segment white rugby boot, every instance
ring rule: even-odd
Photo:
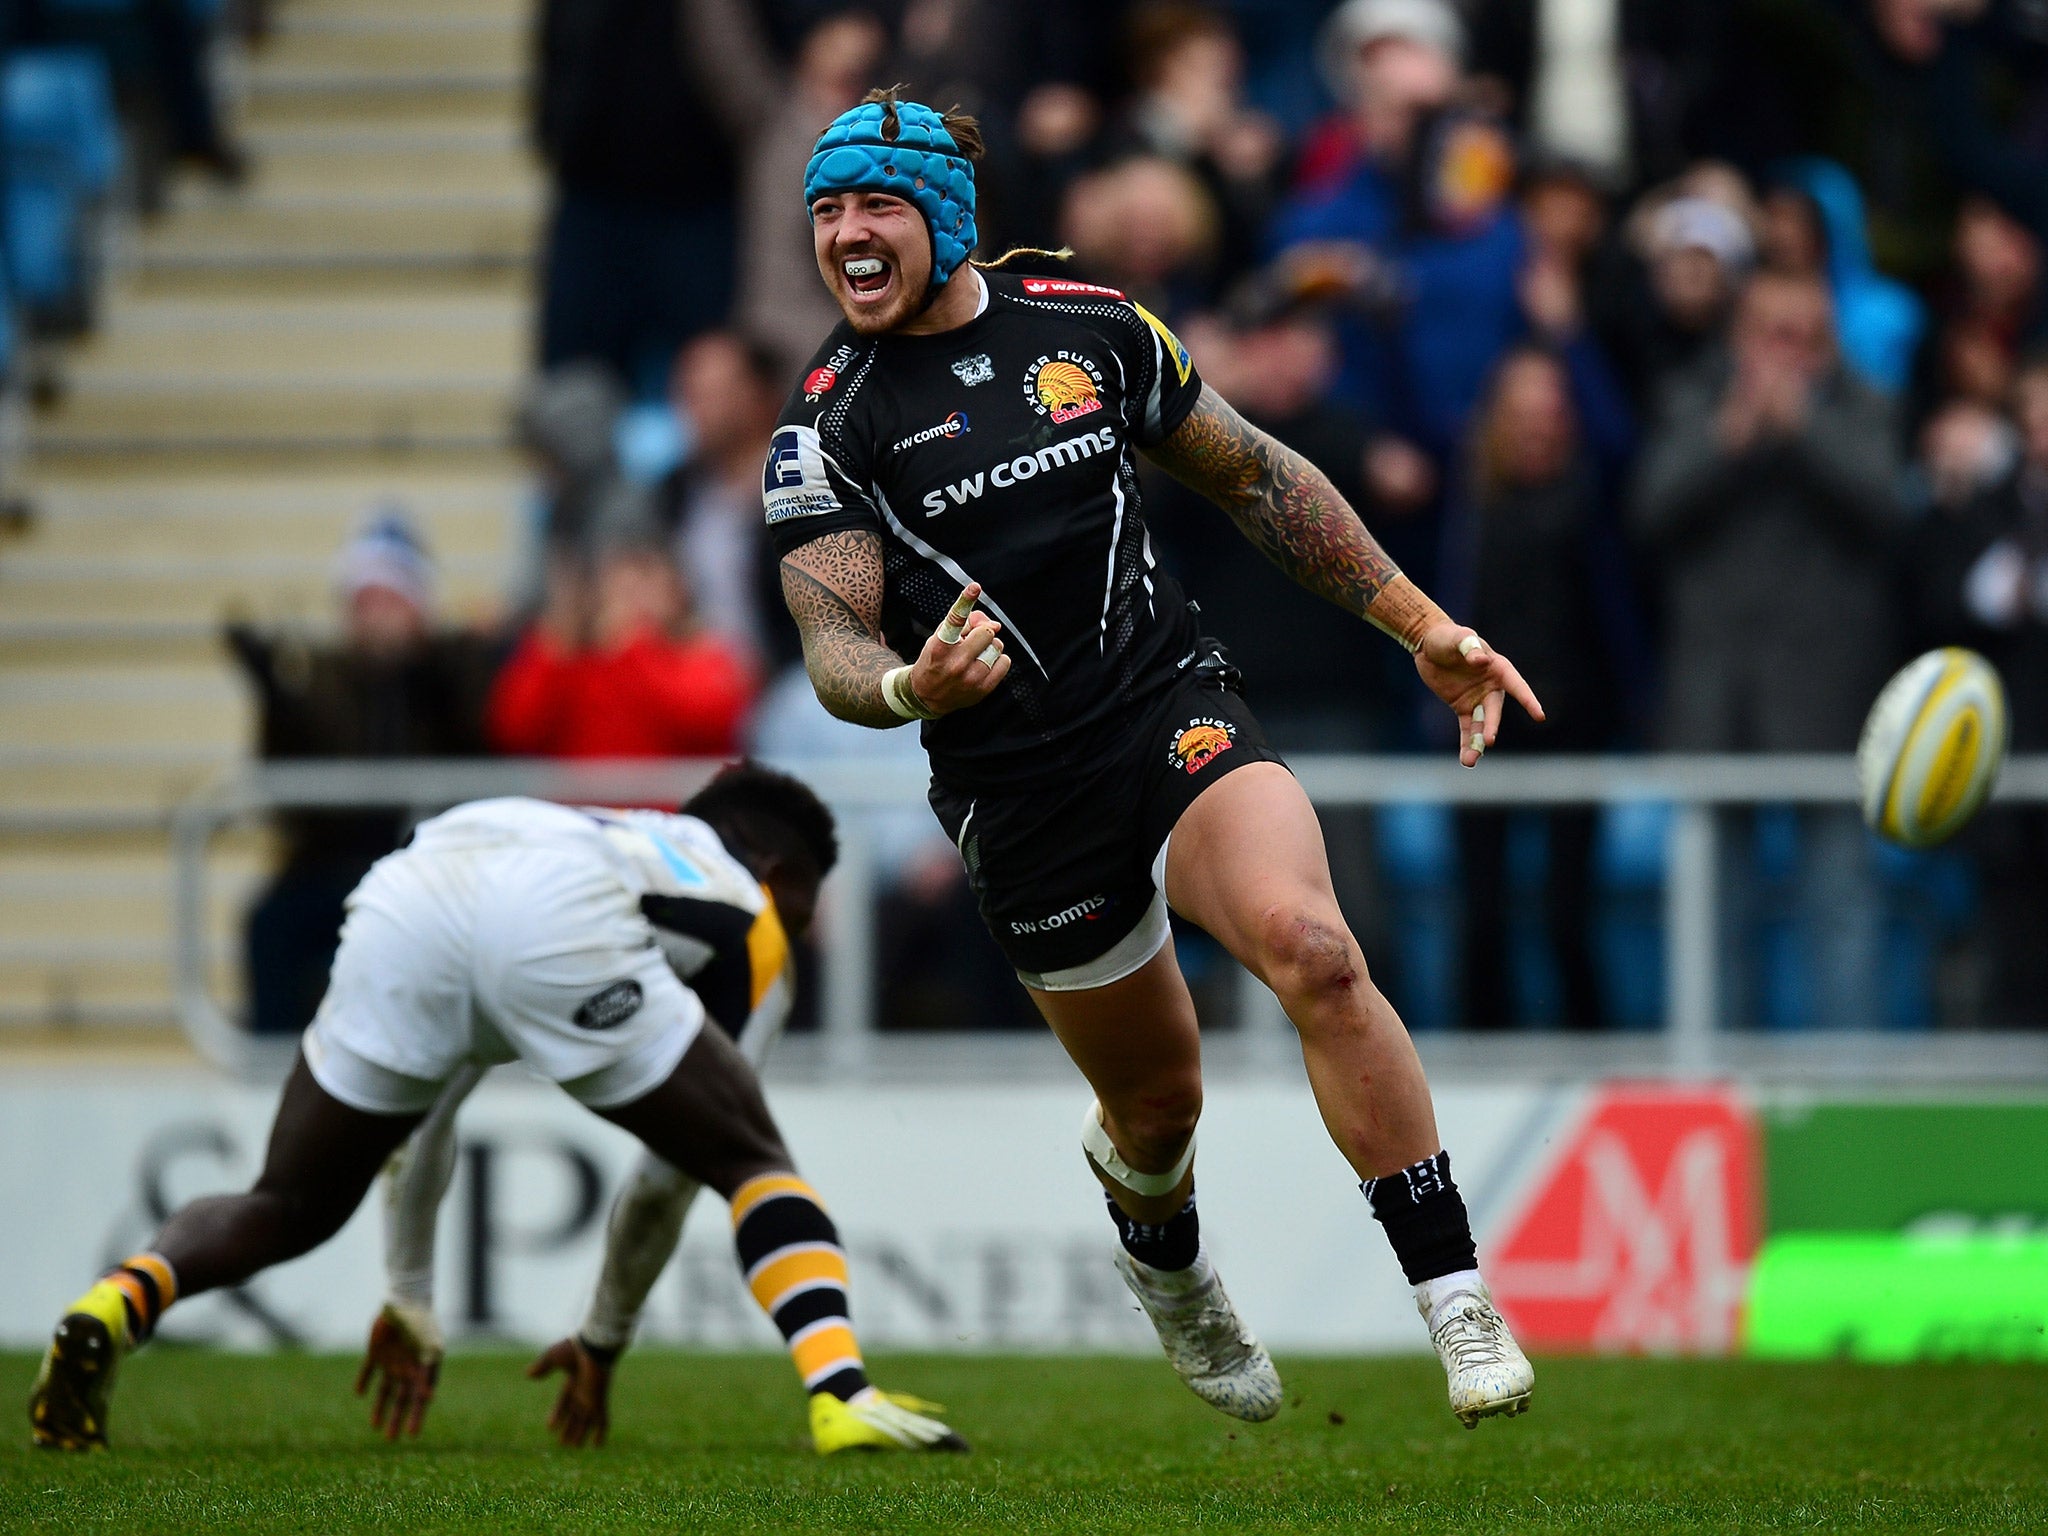
[[[1473,1273],[1417,1286],[1417,1304],[1446,1373],[1451,1411],[1470,1430],[1483,1417],[1520,1415],[1529,1408],[1535,1372],[1493,1304],[1485,1284]]]
[[[1193,1392],[1221,1412],[1252,1423],[1274,1418],[1283,1402],[1283,1386],[1269,1354],[1237,1315],[1204,1249],[1187,1270],[1161,1271],[1133,1258],[1119,1246],[1113,1254],[1118,1271],[1150,1319],[1171,1366]]]

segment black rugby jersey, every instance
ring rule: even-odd
[[[982,583],[981,609],[1000,622],[1012,667],[1003,685],[982,702],[922,726],[936,774],[982,788],[1053,777],[1086,762],[1177,675],[1196,645],[1195,621],[1177,584],[1156,566],[1141,513],[1134,451],[1167,438],[1192,410],[1202,386],[1183,346],[1159,320],[1115,290],[1069,280],[982,273],[989,300],[974,321],[942,334],[861,337],[842,321],[785,407],[764,468],[764,503],[771,542],[782,555],[830,532],[866,528],[880,535],[885,563],[884,638],[912,659],[969,581]]]

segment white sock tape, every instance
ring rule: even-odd
[[[1100,1101],[1092,1101],[1084,1117],[1082,1140],[1085,1151],[1113,1181],[1137,1195],[1155,1197],[1170,1194],[1178,1187],[1191,1165],[1195,1154],[1195,1138],[1191,1133],[1186,1148],[1170,1170],[1159,1173],[1144,1173],[1130,1167],[1117,1150],[1103,1125]]]

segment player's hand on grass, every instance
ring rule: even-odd
[[[938,714],[948,714],[980,702],[1000,684],[1012,665],[999,637],[1002,626],[973,608],[982,588],[971,582],[962,592],[940,628],[928,639],[913,667],[910,683],[921,702]]]
[[[560,1370],[566,1376],[546,1423],[564,1446],[576,1448],[588,1443],[603,1446],[608,1430],[608,1398],[613,1362],[596,1358],[574,1335],[551,1344],[525,1371],[528,1379],[542,1380]]]
[[[1537,722],[1546,719],[1543,707],[1511,662],[1494,651],[1469,628],[1443,620],[1424,632],[1414,662],[1423,681],[1457,716],[1459,732],[1459,760],[1464,767],[1475,767],[1497,737],[1506,699],[1511,697]]]
[[[403,1434],[417,1437],[436,1388],[443,1352],[439,1329],[430,1311],[386,1305],[373,1324],[355,1386],[356,1396],[364,1396],[374,1380],[376,1388],[371,1424],[393,1442]]]

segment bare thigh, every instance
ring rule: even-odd
[[[1362,1178],[1383,1176],[1431,1155],[1440,1147],[1426,1080],[1406,1028],[1373,982],[1334,895],[1320,824],[1304,791],[1283,766],[1259,761],[1218,780],[1182,816],[1171,836],[1165,878],[1169,905],[1213,935],[1235,958],[1275,992],[1300,1036],[1310,1082],[1331,1137]]]
[[[1199,925],[1271,984],[1260,968],[1276,947],[1271,930],[1276,912],[1309,913],[1350,937],[1334,892],[1321,826],[1307,797],[1291,773],[1278,763],[1251,763],[1217,782],[1190,807],[1173,830],[1165,873],[1166,898],[1173,910]]]

